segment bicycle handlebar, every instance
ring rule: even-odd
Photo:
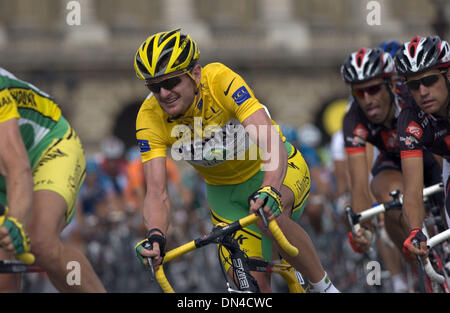
[[[359,213],[355,213],[351,208],[352,207],[347,207],[347,212],[351,228],[357,224],[362,220],[364,220],[389,210],[400,208],[403,203],[403,196],[397,192],[393,191],[391,195],[394,199],[393,201],[386,203],[378,205],[369,209],[363,211]],[[443,183],[439,183],[434,185],[427,187],[423,189],[423,197],[429,196],[435,193],[439,192],[443,190]]]
[[[427,257],[423,265],[425,271],[427,275],[431,280],[440,284],[443,284],[445,281],[445,277],[435,271],[428,257]],[[427,241],[427,245],[429,249],[430,249],[446,240],[450,239],[450,229],[447,229],[447,230],[436,235],[432,237]]]
[[[252,214],[237,221],[231,224],[228,224],[222,228],[213,230],[212,232],[178,247],[167,252],[161,265],[155,273],[155,276],[164,293],[174,293],[174,291],[166,277],[162,265],[189,252],[213,242],[216,239],[221,236],[232,233],[247,226],[256,222],[260,217],[254,214]],[[269,230],[271,231],[278,243],[289,255],[294,256],[298,255],[298,249],[289,242],[274,219],[269,222]]]

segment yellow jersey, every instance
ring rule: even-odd
[[[161,156],[166,158],[168,150],[174,160],[187,160],[202,176],[206,183],[213,185],[229,185],[242,183],[260,171],[263,163],[260,149],[252,142],[242,124],[245,119],[260,109],[266,109],[255,97],[253,92],[243,79],[229,68],[219,63],[211,63],[202,68],[200,90],[200,96],[189,108],[186,113],[180,116],[170,116],[161,108],[154,96],[150,94],[140,107],[136,123],[136,135],[141,155],[142,163]]]

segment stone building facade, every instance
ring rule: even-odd
[[[190,33],[200,46],[201,63],[222,62],[241,74],[262,102],[267,105],[276,120],[296,126],[312,121],[324,102],[337,97],[345,97],[348,91],[340,78],[339,68],[347,54],[362,46],[374,46],[387,39],[409,40],[414,34],[429,35],[438,32],[445,37],[450,7],[449,2],[441,0],[387,0],[371,1],[349,0],[108,0],[0,0],[0,66],[33,83],[54,97],[82,139],[88,152],[94,152],[102,138],[113,132],[122,136],[131,146],[134,130],[134,119],[137,108],[148,93],[144,85],[134,75],[133,56],[140,43],[150,34],[178,27]],[[378,10],[379,24],[369,25],[368,15]]]

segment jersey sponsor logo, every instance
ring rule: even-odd
[[[148,140],[137,140],[138,145],[139,149],[139,150],[142,154],[142,152],[147,152],[151,150]]]
[[[406,130],[407,133],[411,134],[417,138],[418,139],[420,139],[422,137],[423,133],[423,131],[419,124],[418,124],[414,121],[412,121],[408,126]]]
[[[0,103],[0,107],[1,107],[5,105],[11,104],[12,102],[11,98],[9,96],[5,96],[1,98]]]
[[[405,137],[399,137],[399,140],[405,144],[408,149],[413,149],[419,143],[417,139],[413,136],[411,135],[409,135]]]
[[[384,130],[380,132],[380,134],[383,140],[385,147],[390,150],[394,149],[398,147],[397,132],[397,130],[393,130],[385,131]]]
[[[231,87],[232,84],[236,77],[234,78],[233,79],[228,86],[228,88],[224,91],[224,95],[227,96]]]
[[[248,99],[252,97],[251,96],[247,89],[246,90],[245,86],[243,86],[239,88],[232,96],[233,99],[238,106],[240,105]]]
[[[236,238],[235,238],[241,246],[244,242],[244,240],[246,240],[249,238],[247,237],[246,237],[242,234],[238,234],[240,235]]]
[[[35,93],[31,90],[15,89],[11,89],[10,92],[11,96],[14,98],[18,105],[23,106],[29,106],[36,107],[37,105],[35,99]]]
[[[353,134],[356,136],[361,138],[365,140],[367,139],[369,133],[367,129],[362,124],[358,124],[356,128],[354,129]]]
[[[355,137],[346,137],[345,140],[346,142],[350,143],[350,146],[355,147],[361,147],[365,145],[365,141],[361,138],[357,136],[353,136]]]
[[[34,166],[33,170],[32,172],[33,176],[41,169],[44,164],[48,162],[57,158],[64,157],[68,157],[68,154],[62,151],[62,150],[58,148],[56,149],[51,151],[45,154],[39,161],[37,166]],[[49,182],[46,183],[50,184]]]

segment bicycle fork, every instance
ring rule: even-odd
[[[260,291],[256,280],[250,273],[250,268],[247,261],[247,258],[244,253],[239,247],[239,245],[235,239],[230,238],[223,242],[224,247],[229,250],[232,263],[232,266],[237,283],[239,286],[239,291],[233,290],[228,285],[228,291],[232,292],[255,293],[259,293]]]

